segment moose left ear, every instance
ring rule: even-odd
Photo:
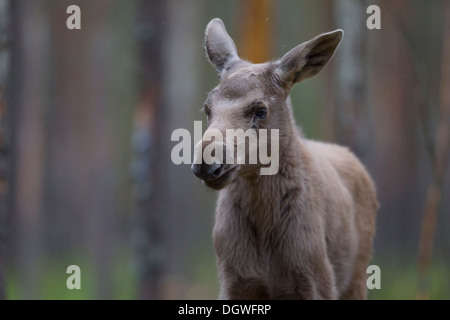
[[[330,60],[342,39],[344,34],[343,30],[339,29],[328,33],[322,34],[296,47],[283,56],[280,60],[276,62],[277,68],[276,66],[275,73],[283,85],[283,86],[290,89],[294,84],[314,76],[319,73],[328,62]]]
[[[208,57],[210,61],[215,67],[217,71],[220,75],[223,70],[230,61],[237,59],[239,59],[236,47],[233,41],[227,32],[225,27],[221,19],[217,18],[211,20],[206,29],[205,34],[205,50]]]

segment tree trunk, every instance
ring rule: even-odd
[[[450,2],[444,2],[445,26],[443,37],[440,92],[440,105],[437,120],[436,139],[434,146],[432,161],[432,181],[428,189],[425,206],[424,210],[419,248],[419,285],[417,297],[420,299],[429,299],[429,275],[432,258],[433,247],[438,213],[441,205],[445,176],[448,168],[450,145],[450,64],[448,59],[450,56]]]
[[[162,285],[161,281],[165,273],[164,267],[167,250],[162,234],[164,215],[160,206],[165,203],[167,187],[165,182],[163,170],[164,165],[161,161],[160,151],[167,142],[161,135],[162,129],[165,122],[163,108],[161,104],[161,80],[163,76],[162,63],[162,41],[164,34],[164,5],[162,0],[149,1],[138,0],[137,34],[139,45],[141,72],[139,76],[140,80],[140,95],[134,121],[133,144],[134,151],[132,168],[134,176],[135,204],[133,219],[133,239],[138,277],[138,298],[143,299],[162,299]]]
[[[92,264],[93,270],[93,296],[98,299],[109,299],[114,298],[112,276],[115,250],[117,242],[116,223],[118,217],[117,184],[117,169],[114,165],[114,155],[118,144],[120,133],[114,132],[113,123],[117,122],[116,103],[115,99],[118,95],[113,88],[113,79],[120,77],[118,63],[114,60],[116,35],[111,29],[122,22],[113,19],[114,9],[123,1],[81,1],[75,2],[51,1],[52,24],[53,86],[54,97],[50,114],[47,158],[46,187],[49,195],[46,199],[47,230],[49,248],[65,253],[72,253],[74,249],[83,250]],[[72,3],[78,3],[82,9],[81,23],[82,31],[66,29],[66,7]],[[123,104],[120,109],[127,109]]]
[[[243,5],[243,9],[240,18],[240,25],[243,31],[239,43],[239,52],[241,57],[248,60],[253,63],[262,63],[268,61],[273,58],[271,53],[273,39],[272,34],[273,30],[272,25],[273,21],[268,18],[271,14],[273,10],[273,4],[271,0],[245,0]]]
[[[45,136],[44,131],[44,114],[49,102],[48,74],[50,57],[49,50],[50,46],[49,37],[48,18],[45,8],[45,1],[14,1],[16,13],[14,17],[14,47],[13,62],[14,74],[12,87],[14,91],[14,120],[12,124],[14,131],[14,186],[13,195],[14,221],[16,229],[14,233],[16,247],[14,248],[17,260],[17,270],[21,297],[27,299],[36,299],[38,295],[38,276],[41,260],[41,237],[42,189],[44,161]]]
[[[199,71],[204,58],[203,49],[201,45],[205,25],[202,24],[202,7],[200,1],[183,1],[171,0],[166,2],[167,27],[164,37],[163,55],[164,59],[164,72],[162,104],[166,114],[160,135],[169,141],[173,129],[178,128],[186,128],[192,131],[194,118],[201,116],[197,111],[201,108],[205,97],[199,92],[201,77]],[[161,170],[166,173],[163,178],[167,184],[166,199],[176,199],[176,201],[168,201],[160,207],[165,217],[164,228],[164,238],[168,248],[166,264],[165,299],[185,299],[186,295],[187,270],[193,266],[189,264],[191,249],[196,245],[195,241],[186,241],[186,239],[194,239],[198,234],[194,221],[201,221],[202,217],[199,208],[201,202],[197,200],[193,183],[197,182],[188,165],[174,165],[170,157],[173,144],[165,143],[160,150],[161,160],[165,167]]]
[[[345,31],[345,39],[339,49],[339,63],[336,64],[336,80],[335,99],[336,103],[335,112],[335,128],[338,141],[348,146],[359,155],[364,152],[363,148],[367,145],[368,130],[367,125],[367,88],[368,84],[367,79],[367,68],[368,70],[366,32],[364,28],[366,15],[365,12],[367,7],[365,1],[357,0],[340,0],[335,2],[335,14],[337,25]]]
[[[10,59],[11,61],[10,47],[11,35],[10,37],[11,28],[10,21],[11,13],[9,0],[0,0],[0,301],[6,298],[5,288],[5,277],[4,273],[5,263],[5,248],[8,229],[10,208],[11,183],[10,179],[11,165],[11,156],[10,152],[11,148],[10,114],[11,110],[8,108],[10,101],[9,91],[10,89],[10,83],[8,83],[10,72]]]

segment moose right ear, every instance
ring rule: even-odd
[[[207,26],[205,33],[205,43],[204,45],[207,56],[210,61],[216,69],[219,74],[220,75],[228,63],[233,60],[238,59],[237,49],[233,41],[227,32],[225,27],[221,19],[217,18],[211,20]]]
[[[314,76],[319,73],[332,57],[335,51],[343,38],[344,32],[340,29],[331,32],[322,34],[309,41],[299,45],[284,55],[281,59],[276,62],[277,67],[275,72],[283,86],[290,88],[296,83]]]

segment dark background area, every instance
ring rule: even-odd
[[[201,110],[208,91],[218,83],[214,68],[207,62],[202,45],[205,26],[213,17],[221,17],[235,42],[241,57],[256,63],[278,58],[295,46],[321,33],[341,28],[345,31],[344,40],[329,65],[316,77],[296,86],[291,95],[297,122],[309,138],[347,145],[365,164],[375,181],[380,204],[372,263],[381,267],[381,289],[369,292],[371,299],[450,299],[450,175],[448,171],[450,136],[450,0],[396,0],[389,1],[341,0],[261,1],[91,0],[0,0],[0,296],[9,299],[215,299],[219,293],[211,235],[216,193],[205,188],[191,172],[189,165],[173,165],[169,154],[175,143],[170,138],[173,130],[184,127],[193,133],[194,120],[206,120]],[[81,266],[82,290],[66,289],[66,267],[73,264]],[[368,30],[366,8],[373,3],[381,8],[381,30]],[[66,8],[74,4],[81,8],[81,30],[68,30]]]

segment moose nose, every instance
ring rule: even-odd
[[[223,166],[224,165],[216,163],[210,164],[211,165],[204,163],[200,164],[193,164],[191,168],[191,169],[196,176],[201,179],[207,181],[212,181],[219,177],[222,170]]]

